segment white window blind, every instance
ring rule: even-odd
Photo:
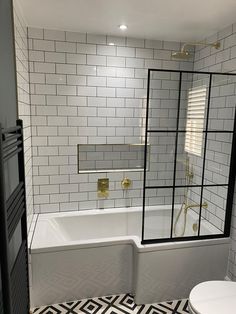
[[[207,90],[206,86],[197,87],[189,89],[188,96],[187,118],[186,125],[185,149],[186,152],[199,156],[201,156],[202,152],[203,131],[204,123],[205,110],[206,102]]]

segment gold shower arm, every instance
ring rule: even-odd
[[[184,52],[187,46],[210,46],[216,48],[214,49],[219,49],[220,47],[220,42],[218,41],[213,43],[197,42],[189,42],[184,44],[181,49],[181,52]]]

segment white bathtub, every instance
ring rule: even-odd
[[[130,293],[134,294],[136,303],[141,304],[188,297],[191,287],[204,280],[225,279],[229,249],[229,239],[219,239],[185,242],[175,242],[150,245],[141,245],[140,235],[141,231],[141,208],[129,208],[127,209],[111,209],[38,215],[31,247],[32,275],[32,305],[37,306],[62,302],[66,300],[76,300],[84,298],[113,294]],[[146,223],[146,238],[168,237],[169,229],[168,217],[171,209],[167,206],[149,208]],[[186,235],[193,235],[192,225],[197,219],[195,212],[189,212]],[[204,220],[201,224],[203,234],[216,233],[218,230]]]

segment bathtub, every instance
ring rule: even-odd
[[[226,274],[227,262],[229,250],[229,238],[184,242],[175,242],[146,245],[142,245],[140,240],[142,216],[141,208],[93,210],[80,212],[73,212],[46,214],[39,214],[37,217],[30,250],[31,255],[32,281],[31,301],[33,306],[38,306],[85,298],[116,294],[130,293],[135,295],[136,304],[150,303],[187,297],[192,287],[202,281],[209,280],[223,280]],[[171,210],[169,206],[147,208],[147,226],[145,235],[147,239],[159,236],[168,236],[167,221]],[[191,210],[188,214],[188,222],[185,235],[195,235],[192,226],[197,220],[197,215]],[[219,232],[211,224],[203,220],[201,224],[203,233],[207,234]]]

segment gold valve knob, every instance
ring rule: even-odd
[[[132,181],[128,178],[126,177],[121,181],[121,185],[123,189],[129,189],[132,183]]]

